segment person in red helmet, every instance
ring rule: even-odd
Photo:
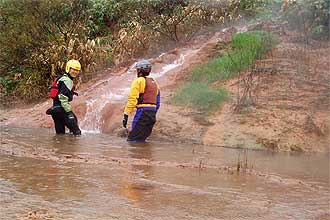
[[[53,98],[53,106],[45,112],[52,116],[55,126],[56,134],[65,134],[65,126],[75,135],[80,135],[81,131],[78,125],[78,121],[76,115],[72,112],[72,108],[70,103],[73,99],[73,95],[76,94],[73,90],[74,86],[73,85],[73,79],[77,77],[80,72],[81,68],[81,63],[77,60],[69,60],[66,65],[65,72],[63,75],[54,80],[52,88],[50,93],[50,97]]]
[[[128,99],[126,106],[124,110],[123,121],[123,127],[126,129],[129,115],[136,107],[136,112],[132,124],[132,128],[128,135],[127,141],[139,141],[144,142],[150,135],[152,131],[154,125],[156,121],[156,114],[160,106],[160,92],[159,87],[154,78],[148,77],[151,71],[151,63],[147,60],[143,60],[136,63],[137,78],[132,82]]]

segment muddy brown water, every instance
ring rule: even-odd
[[[329,219],[329,154],[295,154],[220,148],[187,144],[163,143],[153,139],[147,143],[129,144],[123,139],[102,134],[84,134],[80,137],[54,135],[52,129],[29,129],[9,127],[1,127],[0,168],[0,219],[72,219],[76,220],[109,219],[218,219]],[[237,171],[238,160],[242,167]]]

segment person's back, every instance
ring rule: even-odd
[[[127,104],[124,111],[123,125],[126,129],[128,119],[128,115],[136,108],[136,112],[133,121],[132,125],[132,129],[129,133],[127,140],[130,141],[145,141],[147,137],[149,137],[152,131],[154,125],[156,121],[156,114],[160,106],[160,92],[159,87],[154,79],[149,77],[148,76],[151,70],[151,65],[149,61],[145,60],[138,62],[136,66],[138,78],[133,81],[131,86]]]
[[[62,106],[62,103],[66,101],[66,100],[69,102],[73,100],[73,94],[72,90],[73,86],[73,81],[65,72],[63,75],[58,78],[57,83],[58,90],[58,94],[53,100],[53,106]]]

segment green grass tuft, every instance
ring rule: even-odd
[[[229,79],[236,76],[241,71],[248,69],[253,63],[254,59],[260,59],[272,48],[277,44],[277,40],[271,33],[264,31],[254,31],[252,32],[238,33],[233,36],[231,44],[231,50],[226,55],[210,60],[210,61],[195,68],[192,73],[190,78],[191,82],[176,92],[171,102],[180,105],[185,105],[206,113],[209,113],[219,108],[222,102],[226,100],[229,96],[223,88],[217,89],[210,88],[208,84],[216,81]]]
[[[207,84],[193,82],[193,83],[188,84],[183,87],[174,95],[173,102],[176,104],[189,106],[200,111],[208,113],[215,110],[220,106],[222,102],[228,99],[228,93],[223,89],[211,89]]]
[[[239,72],[244,70],[250,67],[255,59],[259,59],[263,57],[268,50],[270,50],[277,42],[274,36],[267,32],[263,31],[254,31],[250,32],[240,33],[234,35],[232,39],[231,46],[232,50],[225,55],[211,60],[204,64],[199,66],[194,69],[190,78],[193,81],[199,81],[207,83],[211,83],[219,80],[223,80],[231,78],[237,76]]]

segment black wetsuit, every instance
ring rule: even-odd
[[[70,82],[72,86],[72,79],[69,75],[65,74],[60,78],[58,80],[58,93],[57,97],[53,100],[53,105],[51,115],[54,121],[55,125],[55,130],[57,134],[65,134],[65,127],[66,127],[71,131],[69,132],[75,135],[80,135],[81,131],[78,125],[78,121],[76,116],[71,110],[71,106],[67,107],[67,110],[62,106],[69,106],[68,102],[71,102],[73,99],[73,93],[72,88],[68,88],[64,81],[66,80]],[[60,95],[62,96],[61,97],[65,97],[66,103],[65,105],[64,105],[62,100],[60,99]],[[67,77],[62,82],[61,78],[63,77]],[[71,119],[67,116],[71,115]]]

